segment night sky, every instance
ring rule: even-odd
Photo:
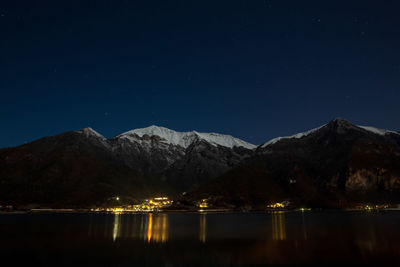
[[[227,133],[258,145],[276,136],[285,136],[317,127],[339,116],[360,125],[369,125],[400,131],[400,1],[293,1],[275,0],[221,1],[211,0],[153,1],[149,0],[131,1],[106,0],[78,1],[36,1],[0,0],[0,147],[15,146],[43,137],[90,126],[108,138],[131,129],[157,125],[181,131],[196,131]]]

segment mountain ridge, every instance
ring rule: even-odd
[[[188,195],[187,199],[192,201],[203,198],[213,196],[216,206],[260,208],[268,203],[289,200],[297,205],[303,205],[315,207],[346,207],[352,203],[387,202],[400,201],[400,135],[394,131],[377,132],[362,128],[342,119],[336,119],[321,127],[290,138],[282,138],[264,147],[260,145],[253,155],[245,160],[238,166]]]
[[[96,136],[107,140],[119,138],[124,138],[131,139],[135,137],[135,135],[142,137],[146,135],[151,136],[158,136],[165,140],[167,144],[179,145],[186,148],[193,142],[197,139],[201,139],[206,141],[214,145],[219,145],[231,148],[241,146],[250,149],[255,149],[257,146],[235,137],[225,134],[221,134],[212,132],[208,133],[202,133],[197,131],[183,132],[176,131],[162,126],[151,125],[151,126],[143,128],[139,128],[127,131],[112,138],[106,138],[102,135],[90,127],[78,130],[76,132],[82,133],[88,136]]]
[[[335,118],[329,123],[336,123],[346,125],[351,125],[351,127],[357,127],[364,130],[377,134],[381,135],[392,134],[400,134],[400,133],[392,130],[382,129],[370,126],[364,126],[352,124],[350,121],[340,118]],[[258,146],[264,148],[281,140],[284,139],[301,138],[306,136],[322,128],[327,126],[329,124],[325,124],[320,126],[304,132],[300,132],[289,136],[277,137],[273,138],[266,142]]]
[[[163,136],[132,133],[132,138],[125,138],[118,136],[108,139],[91,128],[87,127],[81,130],[63,133],[55,136],[41,138],[30,143],[11,148],[0,149],[0,202],[11,201],[18,204],[35,203],[58,206],[99,204],[116,195],[127,195],[132,198],[141,197],[150,197],[154,194],[166,194],[172,196],[194,188],[220,175],[240,163],[243,158],[251,155],[253,150],[240,146],[230,147],[230,143],[213,142],[213,139],[201,138],[195,132],[186,148],[178,144],[170,143]],[[243,144],[227,134],[217,136],[235,141],[238,145]]]
[[[53,206],[90,205],[102,203],[116,195],[138,198],[147,197],[160,193],[175,197],[187,191],[187,197],[192,200],[220,194],[225,198],[224,203],[238,207],[243,206],[260,207],[267,202],[291,198],[294,202],[315,205],[335,206],[357,196],[361,199],[375,200],[379,198],[393,199],[400,191],[400,136],[398,132],[357,125],[342,119],[335,119],[320,127],[289,137],[277,138],[264,147],[267,142],[251,149],[245,147],[231,136],[210,133],[206,135],[196,132],[178,132],[162,127],[155,126],[133,130],[108,139],[90,127],[50,137],[45,137],[17,147],[0,149],[0,202],[10,201],[17,204],[36,203]]]

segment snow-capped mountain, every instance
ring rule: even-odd
[[[151,126],[146,128],[133,130],[108,139],[90,127],[50,137],[46,137],[18,147],[0,150],[0,202],[5,200],[26,203],[45,203],[53,205],[60,203],[64,206],[68,203],[94,203],[105,200],[116,195],[128,195],[136,197],[147,197],[153,194],[178,194],[184,191],[190,190],[213,179],[238,165],[243,159],[253,154],[255,146],[232,136],[213,133],[186,132],[177,132],[163,127]]]
[[[163,172],[178,161],[189,156],[201,148],[210,147],[211,151],[218,153],[217,151],[228,151],[232,154],[226,159],[221,159],[221,162],[228,162],[223,165],[234,165],[232,161],[236,162],[237,157],[243,157],[235,152],[241,150],[253,150],[256,146],[228,135],[213,133],[200,133],[195,131],[187,132],[180,132],[157,126],[152,126],[145,128],[135,129],[121,134],[107,141],[116,157],[121,159],[128,166],[145,171],[149,171],[159,173]]]
[[[400,195],[400,133],[367,126],[358,126],[342,119],[336,119],[321,127],[291,136],[275,138],[257,147],[232,136],[214,133],[178,132],[162,127],[153,126],[129,131],[108,139],[91,128],[84,129],[44,138],[13,148],[0,149],[0,202],[21,204],[34,203],[61,207],[101,203],[118,194],[139,199],[156,194],[168,194],[172,197],[185,192],[197,199],[214,195],[221,196],[220,201],[233,205],[259,205],[264,208],[266,202],[289,198],[312,205],[326,204],[334,206],[355,197],[360,201],[363,197],[374,200],[384,197],[392,200]],[[191,195],[191,191],[200,193]]]
[[[347,121],[340,118],[336,118],[331,122],[335,122],[339,125],[337,129],[338,133],[344,132],[346,129],[361,130],[367,131],[371,133],[383,136],[393,134],[400,135],[399,133],[394,131],[375,128],[375,127],[368,126],[364,126],[356,125],[352,124]],[[289,139],[299,139],[307,136],[325,127],[327,127],[327,124],[322,125],[322,126],[309,130],[305,132],[298,133],[290,136],[281,137],[277,137],[270,140],[260,146],[262,148],[264,148],[268,146],[276,143],[282,140]]]
[[[102,139],[106,139],[106,138],[91,128],[89,127],[82,129],[77,131],[77,132],[82,134],[86,136],[87,137],[96,137]]]
[[[201,133],[196,131],[186,132],[179,132],[164,127],[156,126],[145,127],[128,131],[110,139],[106,139],[100,134],[90,128],[86,128],[76,132],[85,137],[88,141],[97,146],[103,147],[115,159],[129,167],[144,173],[150,173],[158,175],[164,180],[175,185],[173,186],[181,190],[186,190],[199,185],[223,173],[236,166],[245,158],[251,155],[256,147],[255,145],[249,143],[229,135],[214,133]]]
[[[336,119],[315,129],[287,137],[275,138],[258,147],[253,156],[245,160],[236,168],[217,178],[206,186],[194,192],[190,199],[199,199],[209,196],[214,196],[219,202],[231,203],[231,199],[241,199],[244,206],[265,207],[265,203],[290,199],[295,204],[317,207],[347,207],[356,203],[397,203],[400,199],[400,136],[398,132],[356,125],[342,119]]]
[[[125,138],[129,140],[137,141],[139,136],[141,138],[146,135],[149,136],[156,136],[160,137],[162,142],[169,144],[180,146],[184,148],[188,148],[192,144],[200,140],[203,140],[214,146],[222,146],[230,148],[237,147],[243,147],[248,149],[252,149],[256,148],[256,146],[239,139],[233,137],[229,135],[225,135],[216,133],[200,133],[196,131],[186,132],[179,132],[162,127],[156,126],[149,126],[151,127],[142,128],[129,131],[117,136],[117,138]]]

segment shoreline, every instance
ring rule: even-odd
[[[263,213],[286,212],[290,213],[293,212],[359,212],[400,211],[400,208],[372,209],[374,210],[356,209],[296,209],[290,209],[264,210],[242,211],[233,210],[227,209],[220,209],[198,210],[170,210],[148,211],[141,211],[135,212],[129,211],[123,212],[101,211],[92,211],[89,209],[51,209],[48,208],[44,209],[21,210],[9,211],[0,211],[0,215],[25,214],[38,214],[43,213],[47,214],[52,213],[71,213],[69,214],[78,213],[105,214],[138,214],[161,213],[196,213],[200,214],[215,213],[241,213],[245,214],[250,213]]]

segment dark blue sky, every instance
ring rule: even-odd
[[[35,1],[1,0],[0,5],[0,123],[0,147],[15,146],[41,137],[90,126],[108,138],[134,128],[158,125],[181,131],[194,130],[227,133],[256,144],[277,136],[287,135],[317,127],[336,117],[342,117],[358,124],[400,130],[400,1],[286,1],[282,0],[222,1],[160,1],[142,0],[136,1],[101,0],[81,1]]]

